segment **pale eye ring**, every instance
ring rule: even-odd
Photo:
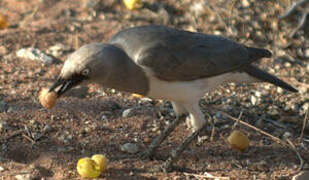
[[[84,76],[88,76],[90,72],[90,69],[86,68],[82,70],[81,74]]]

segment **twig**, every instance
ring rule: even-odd
[[[204,178],[211,179],[217,179],[228,180],[231,178],[227,177],[220,177],[211,175],[210,173],[204,172],[205,175],[201,175],[197,174],[189,173],[184,172],[184,175],[189,176],[194,176],[196,178],[200,179]]]
[[[225,115],[229,118],[249,127],[259,132],[260,133],[265,135],[269,137],[275,141],[276,142],[283,145],[288,146],[288,144],[284,142],[284,141],[279,138],[272,135],[254,126],[239,119],[233,117],[226,113],[222,112]]]
[[[74,35],[73,44],[73,48],[75,49],[79,48],[79,35],[77,34]]]
[[[304,83],[300,82],[294,78],[284,78],[285,81],[289,81],[293,83],[293,84],[297,84],[299,86],[306,87],[304,88],[309,88],[309,84]]]
[[[270,119],[266,118],[261,118],[264,120],[271,123],[276,126],[280,128],[287,129],[288,129],[288,127],[284,125],[284,124]]]
[[[285,18],[291,15],[296,9],[298,7],[302,5],[307,2],[309,2],[309,0],[299,0],[299,1],[294,3],[283,15],[279,16],[279,18],[280,20]]]
[[[19,130],[18,130],[12,133],[11,135],[4,139],[6,141],[14,137],[22,134],[25,130],[21,129]]]
[[[233,124],[232,129],[236,129],[234,128],[238,125],[239,121],[237,121]],[[237,119],[240,120],[242,116],[243,112],[241,111]]]
[[[37,13],[39,8],[39,6],[36,6],[33,11],[20,22],[19,26],[22,28],[24,28],[34,17]]]
[[[21,135],[32,143],[35,144],[36,143],[33,139],[28,136],[24,134]]]
[[[29,171],[23,171],[21,172],[13,172],[8,174],[4,176],[1,175],[0,177],[2,178],[3,177],[14,176],[24,174],[28,174],[31,172]]]
[[[226,30],[228,31],[226,32],[232,35],[234,35],[238,32],[234,32],[233,26],[229,25],[231,26],[228,26],[222,17],[215,9],[215,7],[214,7],[210,4],[208,4],[208,10],[215,14],[217,17],[219,22],[224,25]]]
[[[301,132],[299,139],[300,143],[302,140],[304,135],[304,131],[308,120],[309,110],[309,109],[307,109],[306,114],[304,118]]]
[[[298,24],[296,28],[291,32],[290,37],[294,37],[294,36],[298,30],[302,29],[306,23],[307,19],[307,17],[309,13],[305,12],[302,14],[302,15],[301,19],[300,19]]]
[[[240,122],[240,123],[245,125],[265,135],[271,137],[275,142],[276,140],[276,142],[289,147],[290,148],[295,152],[298,157],[300,161],[300,167],[297,169],[300,170],[303,168],[304,162],[304,161],[297,150],[296,149],[295,145],[288,139],[285,140],[289,143],[287,143],[280,139],[264,131],[249,124],[239,119],[235,118],[231,116],[226,113],[224,113],[227,117],[233,120]]]
[[[286,139],[286,140],[290,146],[291,148],[296,154],[300,162],[300,167],[299,165],[298,171],[302,170],[304,164],[304,160],[303,159],[299,153],[296,149],[295,145],[288,139]]]

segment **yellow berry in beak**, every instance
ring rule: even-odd
[[[247,136],[242,132],[237,130],[234,130],[227,139],[228,142],[232,147],[241,151],[244,151],[248,148],[249,144],[249,140]]]
[[[48,92],[50,91],[46,88],[43,88],[40,92],[39,96],[39,100],[42,106],[47,109],[51,109],[55,104],[57,99],[57,95],[56,92]]]

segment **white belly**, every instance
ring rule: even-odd
[[[200,99],[205,93],[213,90],[219,86],[225,83],[232,82],[239,82],[237,83],[246,82],[254,82],[257,80],[246,73],[227,73],[209,78],[205,78],[197,80],[191,81],[177,81],[171,82],[159,80],[148,72],[147,74],[149,81],[150,89],[147,96],[157,99],[164,99],[174,101],[181,101],[186,102],[192,100]]]

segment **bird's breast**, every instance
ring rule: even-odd
[[[161,80],[156,77],[152,74],[148,72],[146,73],[149,80],[149,90],[147,96],[157,99],[162,99],[174,101],[180,101],[187,102],[193,100],[199,99],[207,92],[211,91],[215,89],[219,86],[231,82],[235,82],[239,83],[246,82],[254,82],[255,79],[250,76],[246,73],[241,73],[235,72],[227,73],[216,76],[204,78],[199,79],[191,81],[173,81],[173,82]]]

